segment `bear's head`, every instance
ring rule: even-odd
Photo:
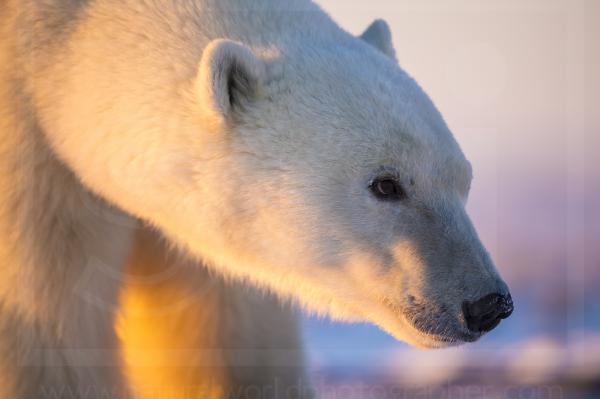
[[[204,51],[197,81],[198,104],[215,129],[201,153],[212,160],[202,163],[198,175],[207,214],[198,224],[205,230],[206,256],[231,271],[300,300],[307,308],[342,319],[371,321],[399,338],[420,346],[440,346],[474,340],[512,312],[511,298],[464,210],[472,177],[471,167],[430,99],[396,64],[386,23],[377,20],[362,36],[363,41],[333,42],[312,48],[284,50],[267,61],[243,45],[227,40],[214,40]]]
[[[181,58],[172,62],[169,55],[146,55],[150,44],[120,49],[107,46],[108,40],[80,47],[94,53],[71,69],[72,84],[60,83],[67,94],[46,105],[49,110],[62,100],[62,113],[46,119],[57,123],[46,127],[57,132],[86,131],[85,143],[74,134],[52,137],[53,146],[87,185],[122,208],[150,222],[178,244],[216,270],[277,292],[283,298],[292,298],[311,311],[342,320],[372,322],[402,340],[421,347],[438,347],[476,340],[513,311],[509,292],[481,243],[464,209],[472,177],[471,167],[436,108],[418,85],[397,65],[387,25],[378,20],[358,39],[329,26],[325,35],[312,30],[299,39],[279,34],[269,45],[247,45],[220,38],[203,47],[197,59],[176,46],[164,47]],[[99,34],[83,36],[81,40],[101,40]],[[128,42],[123,39],[109,41],[113,47]],[[195,65],[189,80],[186,62]]]

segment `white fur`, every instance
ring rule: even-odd
[[[295,323],[287,310],[275,306],[272,298],[239,291],[240,281],[299,303],[307,310],[342,320],[370,321],[410,344],[428,347],[444,346],[478,338],[467,333],[459,304],[505,288],[463,209],[471,178],[470,167],[434,105],[413,80],[398,67],[386,23],[376,22],[358,39],[343,31],[317,6],[305,0],[216,1],[94,0],[9,0],[0,5],[0,190],[0,256],[4,273],[0,286],[0,374],[6,378],[4,397],[33,398],[45,387],[64,388],[99,387],[124,394],[126,390],[114,326],[120,290],[130,286],[123,272],[141,221],[161,231],[171,243],[197,261],[164,260],[169,264],[189,269],[190,277],[171,280],[165,292],[192,291],[216,283],[219,298],[231,298],[230,306],[200,293],[205,302],[151,323],[157,329],[176,319],[187,330],[195,319],[221,327],[179,336],[193,345],[239,346],[264,349],[248,360],[257,370],[241,377],[233,364],[244,356],[224,356],[228,383],[241,386],[275,377],[290,383],[302,376]],[[402,204],[377,201],[367,187],[381,173],[393,174],[403,185],[409,197]],[[277,376],[272,345],[291,347],[291,375]],[[124,356],[132,366],[129,327],[139,325],[125,308],[121,334],[127,344]],[[212,276],[193,263],[201,262],[220,277]],[[206,381],[196,367],[190,380]],[[285,323],[280,338],[272,324]],[[103,348],[99,353],[68,349]],[[151,289],[138,295],[151,299]],[[137,381],[135,372],[129,369],[130,380]],[[208,332],[223,339],[207,339]]]

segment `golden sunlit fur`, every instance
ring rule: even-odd
[[[243,397],[244,391],[253,386],[265,390],[304,384],[304,390],[309,384],[303,377],[294,381],[301,373],[303,358],[297,335],[295,316],[272,296],[254,290],[235,282],[227,282],[203,269],[190,272],[191,264],[167,249],[164,239],[147,229],[140,229],[136,235],[135,244],[127,266],[121,301],[121,314],[117,322],[117,330],[123,346],[126,374],[140,397],[159,398],[208,398]]]

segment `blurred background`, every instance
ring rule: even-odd
[[[358,2],[319,0],[323,8],[348,31],[358,35],[376,18],[384,18],[390,25],[400,65],[416,79],[435,102],[473,165],[475,174],[468,208],[482,239],[512,291],[516,307],[514,315],[476,344],[444,350],[420,351],[399,343],[370,325],[345,325],[308,318],[304,325],[314,383],[324,399],[451,398],[516,398],[521,399],[600,398],[600,117],[600,0],[443,0],[373,0]]]

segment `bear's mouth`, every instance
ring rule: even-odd
[[[404,316],[405,323],[411,331],[414,341],[415,346],[421,347],[426,349],[433,348],[442,348],[461,345],[461,344],[478,341],[482,334],[468,332],[459,327],[451,328],[446,328],[446,331],[442,334],[423,328],[406,317]]]
[[[390,300],[384,300],[386,307],[393,312],[397,321],[399,319],[402,326],[403,334],[390,333],[393,335],[402,336],[408,343],[418,347],[427,348],[441,348],[455,346],[465,343],[477,341],[483,334],[471,332],[461,325],[460,320],[448,312],[436,312],[429,309],[415,309],[410,307],[404,308],[395,303]]]
[[[414,326],[411,326],[417,331],[419,339],[419,346],[426,348],[442,348],[460,345],[464,343],[473,342],[479,339],[481,335],[468,334],[461,332],[456,332],[451,335],[450,334],[446,335],[432,334],[425,331],[421,330]]]

